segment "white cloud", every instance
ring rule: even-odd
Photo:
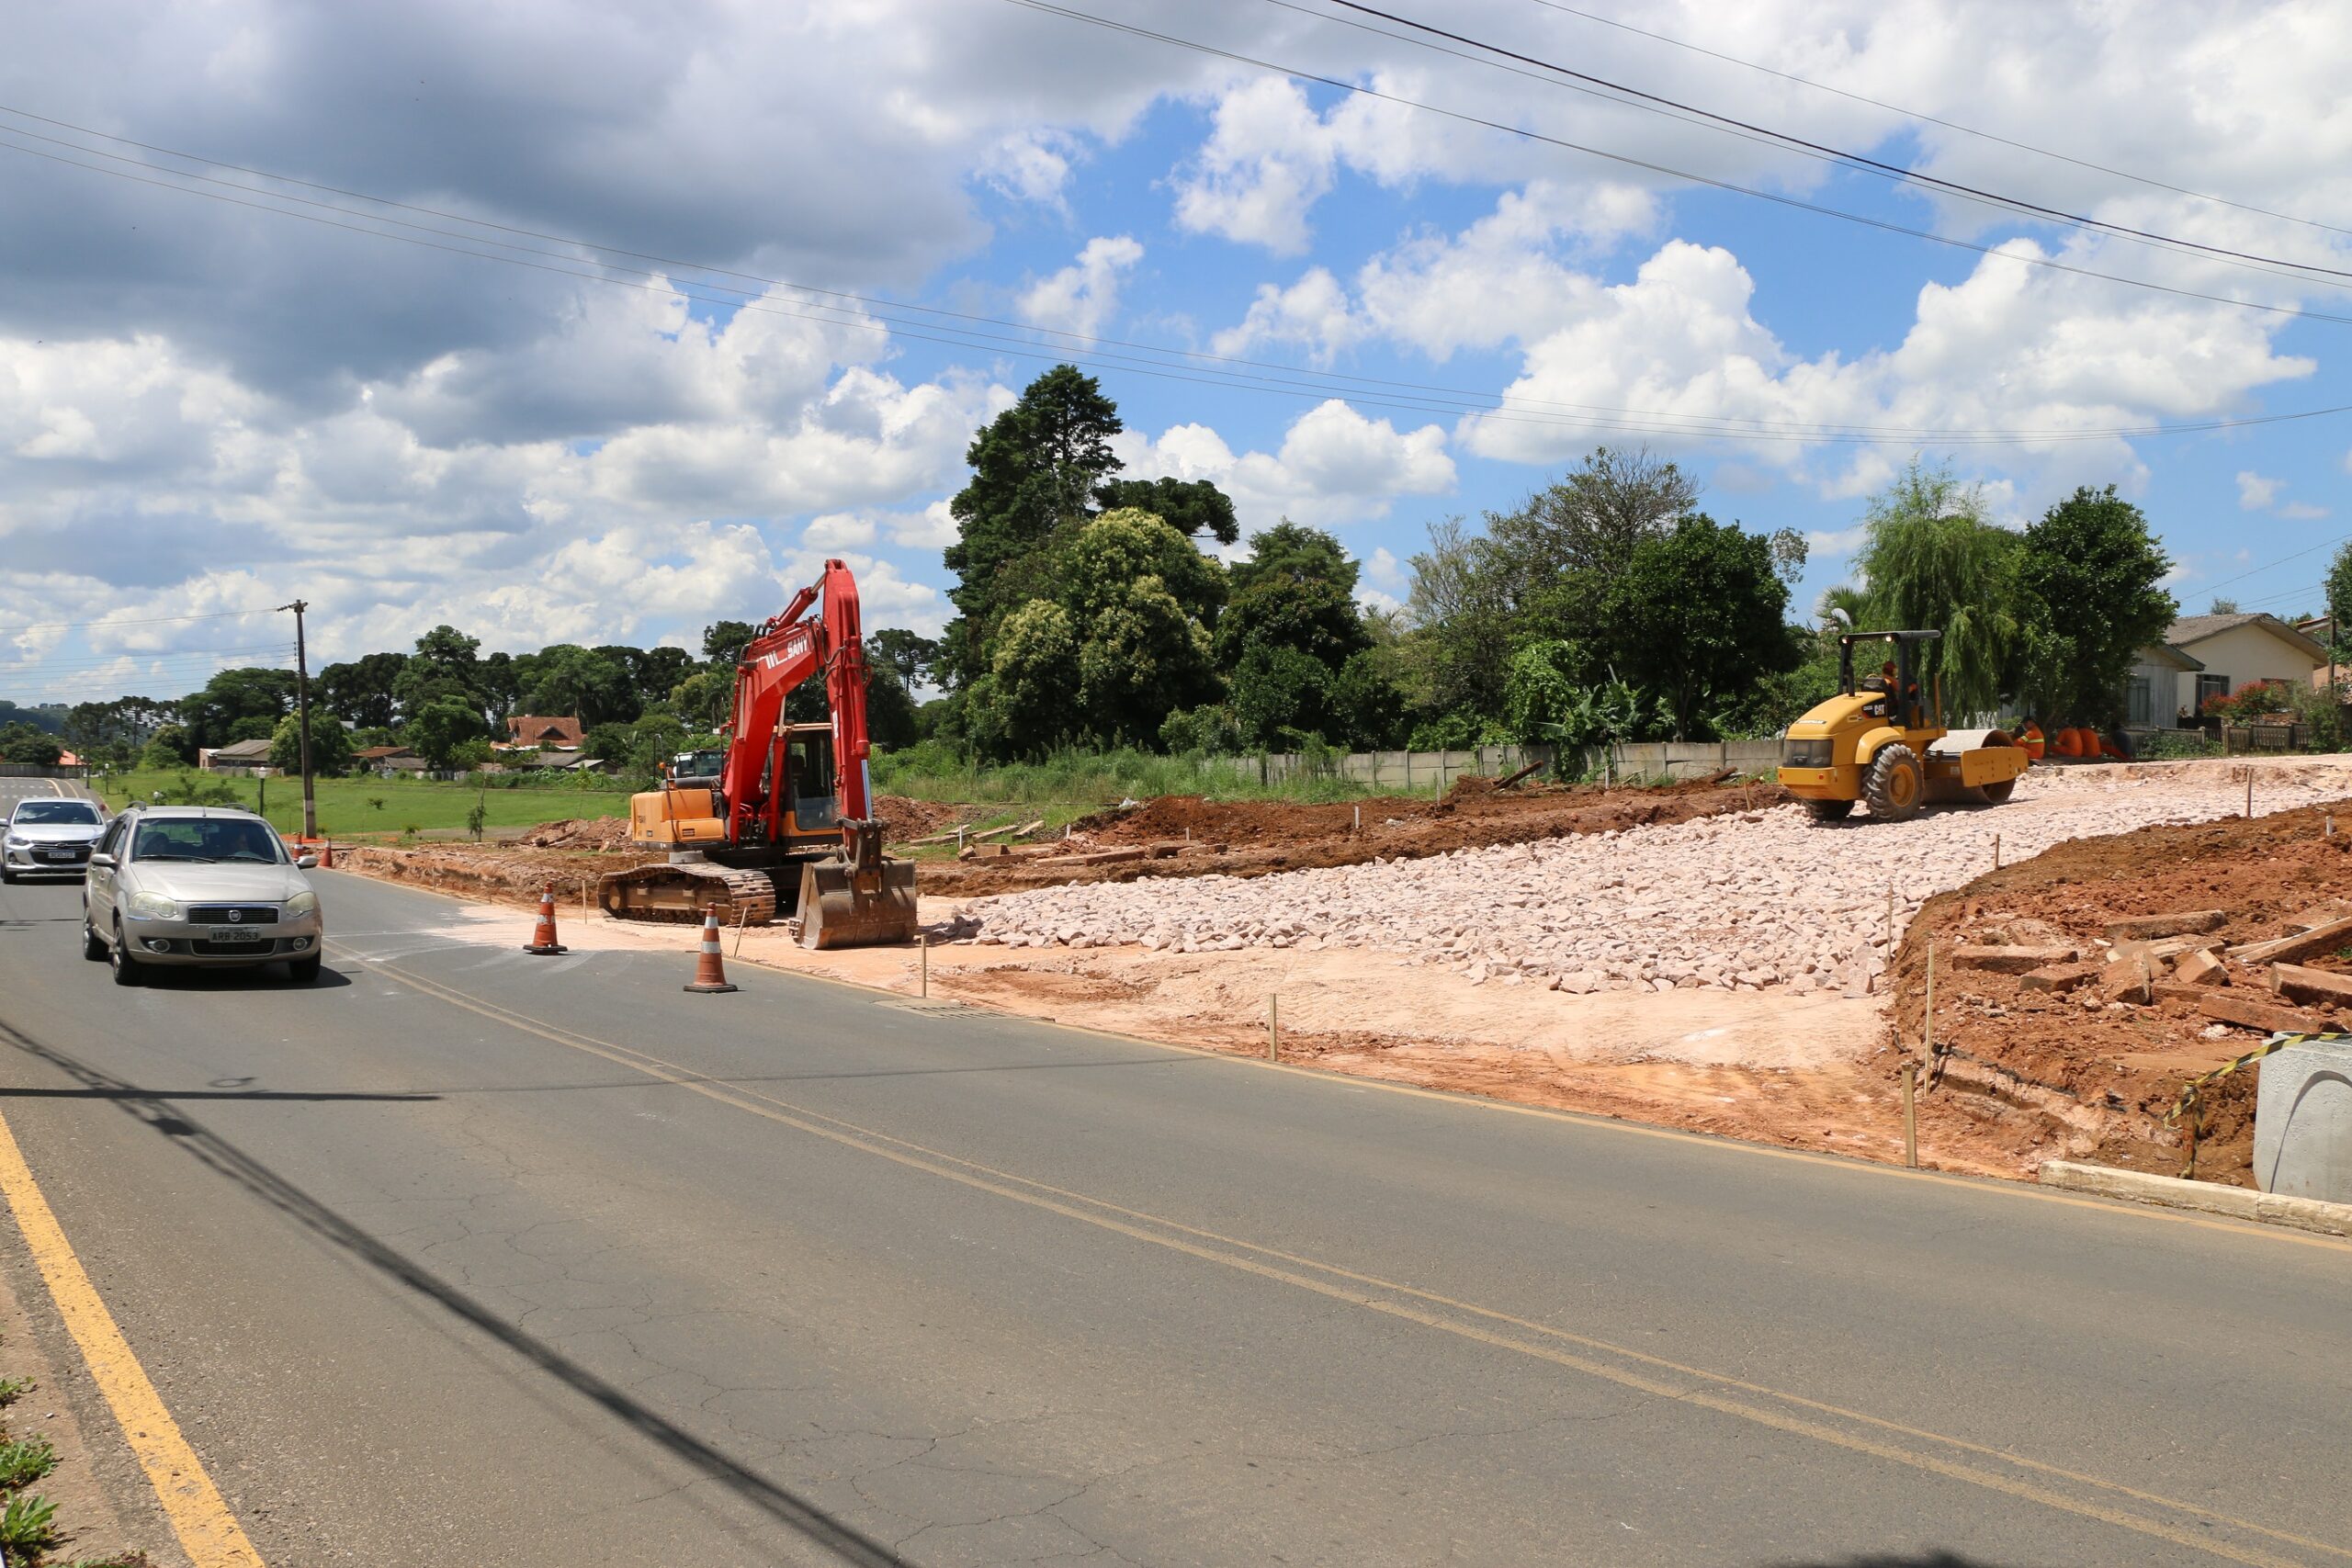
[[[1363,580],[1378,588],[1400,593],[1408,586],[1409,580],[1404,565],[1394,553],[1385,547],[1377,547],[1362,561]]]
[[[1091,238],[1074,263],[1038,281],[1021,295],[1021,314],[1035,325],[1083,337],[1096,337],[1115,313],[1121,280],[1144,257],[1143,246],[1128,235]]]
[[[1457,478],[1442,428],[1433,424],[1400,433],[1386,419],[1369,420],[1340,400],[1330,400],[1303,415],[1290,426],[1278,451],[1235,454],[1216,430],[1197,423],[1173,426],[1152,441],[1131,430],[1114,439],[1114,446],[1134,477],[1213,480],[1232,496],[1244,533],[1270,525],[1281,518],[1323,526],[1385,517],[1399,497],[1443,494],[1453,490]]]
[[[1332,186],[1336,155],[1330,133],[1309,104],[1301,86],[1286,79],[1258,77],[1225,94],[1215,107],[1213,133],[1201,150],[1195,166],[1177,181],[1176,221],[1186,231],[1216,234],[1238,243],[1260,244],[1280,254],[1297,254],[1308,243],[1307,211]]]
[[[872,544],[877,531],[876,524],[871,517],[851,513],[834,513],[820,515],[811,520],[802,533],[802,543],[810,549],[827,550]]]
[[[2283,519],[2301,521],[2320,519],[2330,515],[2330,509],[2307,502],[2296,502],[2278,507],[2276,514]]]
[[[2235,477],[2240,507],[2244,510],[2265,510],[2271,507],[2284,486],[2284,480],[2264,477],[2252,470],[2240,470]]]
[[[1052,128],[1031,128],[1006,135],[980,157],[979,173],[991,186],[1019,200],[1046,206],[1067,212],[1065,189],[1073,163],[1082,155],[1078,139]]]

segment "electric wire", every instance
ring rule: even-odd
[[[1720,190],[1995,259],[2285,318],[2352,325],[2351,316],[2237,298],[2075,265],[2048,256],[2023,254],[1679,168],[1326,75],[1043,0],[1002,0],[1005,4],[1188,50],[1353,95],[1416,110]]]
[[[1657,436],[1818,444],[1880,444],[1913,440],[1965,445],[2008,445],[2140,439],[2335,415],[2352,411],[2352,404],[2247,418],[2130,426],[2018,430],[1826,423],[1567,403],[1327,372],[1306,372],[1269,362],[1065,333],[981,316],[893,302],[524,230],[232,164],[213,166],[508,232],[854,301],[862,313],[816,300],[797,310],[741,290],[418,224],[160,165],[8,126],[0,128],[0,148],[135,183],[438,251],[722,306],[878,332],[896,326],[906,339],[1032,359],[1074,360],[1123,371],[1231,389],[1298,397],[1343,397],[1370,408]],[[1053,345],[1045,354],[1020,345],[1033,342],[891,314],[901,309],[1159,355],[1154,359]],[[165,176],[155,180],[10,142],[8,136],[25,136]],[[209,164],[202,156],[119,138],[107,138],[167,156]],[[549,263],[573,260],[645,279],[639,283]],[[460,243],[452,245],[368,226],[381,222]],[[351,222],[271,205],[288,201],[362,221]],[[182,179],[225,186],[253,200],[191,188]],[[468,248],[484,244],[543,259],[536,262]],[[0,105],[0,111],[69,129],[81,129]],[[1544,414],[1546,409],[1580,411],[1566,418]]]
[[[1714,129],[1894,181],[1918,185],[1964,200],[2068,225],[2160,249],[2180,251],[2275,276],[2343,288],[2352,277],[2352,270],[2238,250],[2130,226],[1969,185],[1770,128],[1563,65],[1354,0],[1327,0],[1329,4],[1465,46],[1482,55],[1447,49],[1340,17],[1324,17],[1398,41],[1419,44],[1453,57],[1501,69],[1500,60],[1515,61],[1566,81],[1512,69],[1511,73],[1591,94],[1608,101]],[[1321,16],[1294,0],[1266,0],[1267,4],[1307,15]]]
[[[1781,70],[1554,0],[1530,0],[1534,5],[1838,97],[1890,112],[1897,116],[2179,196],[2335,234],[2352,235],[2350,229],[2200,191],[1977,128],[1952,119],[1916,110]]]

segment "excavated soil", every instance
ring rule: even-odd
[[[2094,960],[2106,945],[2105,928],[2121,918],[2218,908],[2228,919],[2210,935],[2231,946],[2287,935],[2337,898],[2352,898],[2352,818],[2341,805],[2069,841],[1929,900],[1910,927],[1894,966],[1894,1016],[1909,1060],[1921,1058],[1928,942],[1936,943],[1933,1043],[1945,1060],[1944,1084],[1921,1104],[1942,1098],[2027,1150],[2177,1177],[2189,1164],[2184,1125],[2165,1123],[2188,1081],[2260,1044],[2267,1032],[2215,1022],[2187,995],[2157,996],[2150,1005],[2104,1000],[2095,982],[2069,995],[2026,987],[2018,976],[1952,967],[1949,955],[1956,942],[2078,946]],[[2201,1089],[2194,1175],[2200,1179],[2249,1186],[2257,1065]],[[2279,1006],[2264,971],[2222,956],[2228,983],[2212,993]],[[2317,968],[2352,969],[2342,955],[2326,954],[2298,961]]]
[[[1597,785],[1544,785],[1529,781],[1505,790],[1489,778],[1464,775],[1441,798],[1380,796],[1353,802],[1316,805],[1267,801],[1216,801],[1198,796],[1161,796],[1129,809],[1107,809],[1072,823],[1072,840],[1035,858],[992,856],[922,866],[924,890],[963,898],[1077,882],[1117,882],[1216,874],[1247,877],[1303,869],[1355,865],[1370,861],[1424,858],[1458,851],[1668,824],[1779,804],[1789,798],[1776,784],[1705,781],[1655,787],[1607,789]],[[1173,851],[1160,857],[1096,865],[1056,863],[1061,855],[1146,846]]]

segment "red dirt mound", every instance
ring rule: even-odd
[[[2096,979],[2069,992],[2027,987],[2021,976],[1951,965],[1955,943],[2075,944],[2093,964],[2108,954],[2107,927],[2124,917],[2221,909],[2226,921],[2208,935],[2225,946],[2264,941],[2300,929],[2295,918],[2352,893],[2352,831],[2328,835],[2326,807],[2255,818],[2154,829],[2068,842],[1928,901],[1908,930],[1894,967],[1894,1020],[1910,1059],[1920,1055],[1928,941],[1936,942],[1934,1042],[1949,1051],[1947,1077],[1959,1092],[1951,1110],[2007,1124],[2019,1148],[2176,1176],[2188,1162],[2185,1137],[2163,1123],[2188,1081],[2260,1043],[2267,1030],[2223,1025],[2199,1010],[2206,997],[2285,1007],[2268,986],[2267,969],[2222,955],[2228,984],[2188,987],[2171,981],[2146,1004],[2132,998],[2111,1006]],[[2258,1070],[2238,1072],[2203,1089],[2195,1173],[2200,1179],[2250,1185],[2254,1098]],[[2352,969],[2344,957],[2327,953],[2298,961],[2317,968]]]

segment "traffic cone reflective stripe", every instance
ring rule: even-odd
[[[738,987],[727,980],[724,975],[720,939],[720,926],[718,904],[707,907],[699,949],[695,980],[682,987],[685,992],[712,994],[736,991]]]
[[[543,888],[537,926],[531,942],[525,945],[524,952],[540,955],[560,954],[569,950],[557,940],[552,885]]]

